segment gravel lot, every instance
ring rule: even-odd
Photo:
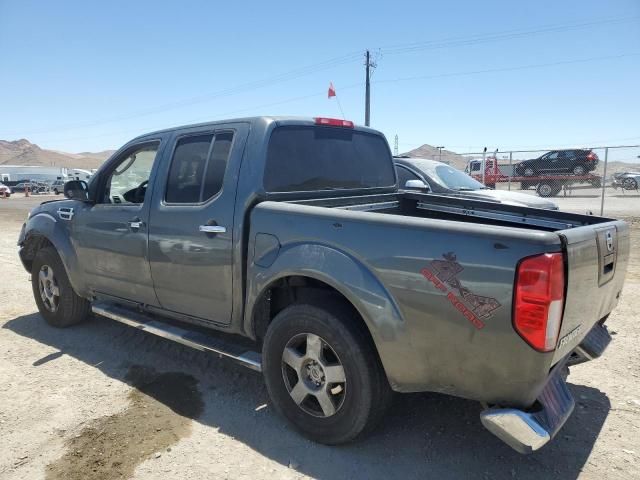
[[[633,229],[632,259],[620,305],[607,322],[615,338],[604,358],[572,369],[569,381],[578,406],[555,441],[531,456],[518,455],[482,428],[478,416],[480,407],[477,403],[434,394],[399,395],[387,419],[372,435],[354,444],[332,448],[310,443],[291,431],[267,404],[267,395],[260,376],[235,365],[100,318],[71,329],[59,330],[47,326],[37,312],[28,279],[17,256],[15,242],[28,209],[43,199],[16,197],[0,200],[0,264],[3,272],[0,287],[0,429],[3,447],[0,451],[0,478],[4,479],[213,478],[309,478],[330,479],[355,478],[560,478],[567,479],[640,478],[640,327],[636,309],[640,292],[640,220],[631,218]],[[639,212],[628,196],[620,202],[621,212]],[[561,202],[575,202],[575,211],[586,210],[578,197],[560,200],[561,208],[573,209]]]

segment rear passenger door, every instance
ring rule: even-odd
[[[233,287],[233,260],[235,194],[240,164],[249,126],[240,123],[221,126],[191,129],[175,132],[168,161],[164,166],[164,172],[158,176],[149,222],[149,253],[151,273],[157,297],[163,309],[220,324],[229,324],[231,316]]]

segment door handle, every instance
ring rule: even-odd
[[[140,220],[141,219],[135,218],[127,223],[130,229],[137,229],[141,228],[144,224],[145,223]]]
[[[200,232],[209,233],[225,233],[226,231],[226,227],[217,225],[201,225],[199,226],[199,230]]]

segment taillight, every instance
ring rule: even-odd
[[[554,350],[557,343],[562,318],[565,284],[563,258],[562,253],[548,253],[523,259],[518,266],[515,285],[514,312],[514,326],[516,330],[524,340],[537,350],[545,352]]]
[[[587,156],[587,160],[588,159],[591,161],[596,161],[598,160],[598,156],[594,152],[590,152]]]
[[[351,121],[332,118],[316,117],[314,119],[316,125],[322,125],[335,126],[349,128],[354,128],[354,123]]]

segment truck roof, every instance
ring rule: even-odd
[[[316,125],[314,117],[282,116],[266,116],[241,117],[237,118],[216,120],[205,122],[176,126],[147,133],[137,136],[134,140],[145,137],[184,129],[220,125],[220,124],[239,123],[259,124],[264,127],[271,123],[276,123],[279,125]],[[383,134],[379,131],[368,127],[356,125],[354,121],[354,129],[376,134]]]

